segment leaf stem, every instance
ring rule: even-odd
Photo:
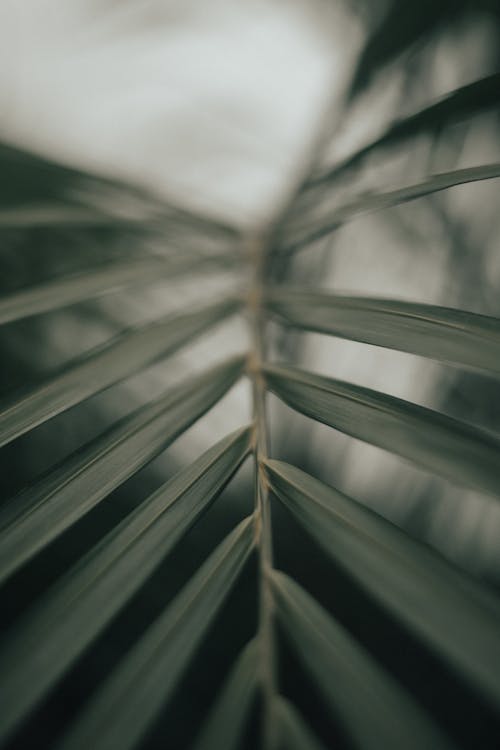
[[[251,352],[248,364],[248,373],[252,386],[253,414],[255,432],[254,443],[254,464],[255,508],[259,577],[259,618],[257,640],[259,651],[263,714],[263,748],[270,750],[275,745],[273,725],[271,718],[271,712],[276,689],[273,600],[269,577],[269,572],[272,567],[272,534],[268,483],[261,467],[269,452],[268,421],[266,411],[266,389],[262,373],[262,367],[266,357],[266,347],[265,330],[266,326],[265,313],[262,301],[266,270],[267,246],[267,237],[262,235],[250,237],[247,250],[252,271],[252,278],[247,300],[248,317],[251,339]]]

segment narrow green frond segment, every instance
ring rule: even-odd
[[[468,119],[487,109],[500,107],[500,73],[495,73],[452,91],[440,100],[410,116],[395,122],[380,136],[350,156],[341,163],[312,180],[306,187],[330,181],[338,177],[347,170],[358,165],[364,158],[376,150],[396,146],[413,137],[438,130],[453,123]]]
[[[237,470],[250,450],[251,428],[244,428],[223,439],[152,495],[126,518],[57,583],[33,610],[27,614],[23,624],[17,626],[10,639],[6,639],[0,655],[0,667],[5,693],[0,721],[0,736],[5,736],[37,703],[120,610],[219,493]]]
[[[281,366],[266,366],[264,370],[268,388],[292,408],[316,420],[354,437],[377,446],[411,461],[417,465],[459,484],[496,496],[500,495],[500,440],[472,426],[429,409],[383,393],[342,381],[319,376],[298,369]]]
[[[354,73],[348,96],[351,100],[367,87],[376,75],[381,73],[386,66],[400,63],[403,70],[409,71],[411,64],[408,60],[409,55],[416,51],[417,45],[424,47],[437,38],[444,28],[449,31],[451,18],[453,23],[467,19],[467,11],[472,10],[472,3],[466,0],[441,0],[437,3],[424,0],[418,3],[403,4],[398,0],[390,0],[378,7],[365,43],[356,62]],[[479,5],[474,4],[474,10],[481,8],[484,12],[490,3],[479,1]],[[491,11],[494,6],[490,4]]]
[[[393,349],[459,365],[491,371],[500,375],[500,319],[448,308],[394,300],[346,296],[316,292],[312,290],[279,288],[268,293],[267,307],[287,324],[303,329]]]
[[[32,206],[24,206],[0,209],[0,229],[26,229],[34,227],[123,227],[133,222],[91,208],[54,203],[54,204],[43,203]]]
[[[372,656],[359,644],[308,594],[286,575],[274,571],[271,578],[279,621],[302,662],[338,721],[343,725],[353,741],[354,746],[362,750],[378,750],[382,748],[404,748],[408,750],[421,750],[426,747],[450,750],[451,745],[438,729],[398,683],[376,663]]]
[[[279,739],[278,746],[279,750],[325,750],[324,746],[316,737],[293,705],[288,701],[281,697],[276,697],[273,704],[274,721],[277,723],[277,732]]]
[[[232,588],[254,546],[253,518],[249,517],[237,526],[213,552],[180,593],[144,634],[98,691],[74,727],[58,747],[62,750],[86,750],[91,747],[95,750],[107,750],[114,747],[126,750],[135,747],[167,701],[208,630],[221,606]],[[170,745],[166,737],[165,746]]]
[[[114,339],[56,373],[40,385],[7,404],[0,411],[0,446],[8,443],[42,423],[97,393],[127,378],[180,348],[209,328],[235,312],[240,304],[235,300],[227,300],[190,313],[170,315],[151,324],[134,329]]]
[[[500,706],[500,640],[498,630],[500,619],[500,605],[486,590],[450,565],[427,547],[413,540],[392,524],[355,501],[298,469],[283,462],[267,461],[266,472],[273,492],[331,557],[347,571],[372,597],[415,634],[468,683],[472,685],[496,706]]]
[[[0,187],[0,229],[26,229],[31,227],[86,226],[104,226],[126,231],[132,226],[148,229],[167,229],[169,236],[182,234],[192,240],[196,236],[204,240],[210,237],[220,242],[227,241],[232,242],[239,237],[239,231],[233,226],[200,212],[192,213],[143,189],[138,188],[123,181],[114,180],[57,163],[41,156],[0,143],[0,172],[2,176]]]
[[[500,176],[500,163],[494,163],[437,174],[420,183],[390,191],[381,193],[370,194],[353,201],[337,211],[337,221],[333,218],[335,223],[339,220],[343,221],[360,212],[382,210],[452,187],[463,184],[497,178]]]
[[[368,193],[352,200],[336,209],[331,210],[329,204],[328,187],[318,186],[317,193],[310,201],[313,208],[298,211],[299,221],[290,221],[284,236],[284,243],[290,251],[296,250],[309,243],[319,239],[338,229],[341,225],[361,214],[387,209],[458,185],[491,179],[500,177],[500,162],[433,175],[423,182],[386,192]]]
[[[132,261],[106,264],[90,271],[64,277],[12,293],[0,299],[0,324],[6,323],[58,309],[130,287],[136,287],[162,281],[201,269],[208,270],[212,265],[218,269],[222,263],[230,264],[232,259],[228,256],[202,256],[186,255],[182,257],[166,258],[156,257]]]
[[[193,750],[237,750],[258,686],[258,644],[253,640],[247,644],[238,657],[227,678],[212,710],[193,746]]]
[[[169,390],[163,397],[146,405],[77,452],[46,477],[17,497],[12,498],[0,511],[0,581],[4,580],[35,554],[90,510],[101,500],[158,454],[217,402],[241,376],[244,365],[244,358],[235,358],[191,379],[181,386]]]

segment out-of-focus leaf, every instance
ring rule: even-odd
[[[125,228],[128,222],[118,217],[114,217],[100,211],[85,207],[66,205],[58,205],[42,204],[42,205],[5,208],[0,209],[0,229],[26,229],[32,227],[64,227],[68,226],[75,227],[100,227],[115,226]]]
[[[128,208],[137,208],[137,201],[141,206],[141,212],[148,204],[147,198],[135,189],[58,163],[29,152],[0,143],[0,170],[2,174],[2,184],[0,188],[0,228],[26,228],[30,226],[57,225],[125,225],[139,217],[133,217],[131,211],[122,212],[116,199],[118,195],[128,203]],[[92,195],[99,195],[99,201],[92,200]]]
[[[404,748],[408,750],[421,750],[425,748],[451,748],[451,744],[397,682],[379,666],[367,651],[359,644],[307,593],[286,575],[274,571],[271,576],[279,621],[298,655],[338,721],[344,725],[356,748],[363,750],[378,750],[382,748]]]
[[[266,461],[266,472],[273,492],[304,526],[325,551],[356,579],[370,596],[377,600],[428,645],[470,684],[475,685],[495,706],[500,704],[500,640],[499,635],[500,605],[488,592],[423,545],[416,542],[392,524],[357,502],[294,467],[280,461]]]
[[[2,175],[2,180],[0,186],[0,208],[22,205],[32,205],[45,201],[53,201],[66,194],[79,182],[85,179],[85,174],[46,159],[33,153],[0,143],[0,164]]]
[[[99,689],[73,728],[58,746],[62,750],[86,750],[91,747],[95,750],[107,750],[114,747],[127,750],[136,746],[170,696],[231,589],[249,556],[254,546],[253,518],[247,518],[223,540],[167,608],[152,624]]]
[[[193,273],[200,269],[206,271],[211,267],[218,268],[226,264],[230,266],[233,259],[225,256],[201,256],[187,255],[183,257],[166,258],[154,257],[133,261],[110,263],[91,270],[56,279],[31,287],[16,291],[0,299],[0,325],[70,305],[129,287],[161,282],[186,273]]]
[[[308,197],[313,209],[298,210],[298,219],[291,218],[284,230],[283,242],[290,252],[329,234],[360,214],[387,209],[458,185],[500,177],[500,162],[433,175],[423,182],[389,191],[377,193],[368,193],[352,200],[334,210],[330,209],[328,196],[329,186],[320,185],[316,188],[317,199],[311,201],[312,195]]]
[[[223,396],[242,374],[244,358],[235,358],[187,381],[184,385],[169,390],[164,396],[141,408],[66,460],[50,474],[2,507],[0,514],[0,581],[4,579],[91,509],[102,499],[157,455]]]
[[[175,351],[212,326],[236,311],[240,303],[234,300],[226,300],[193,312],[171,315],[147,325],[136,328],[117,337],[110,342],[99,347],[53,375],[30,391],[4,405],[0,412],[0,446],[8,443],[42,423],[93,395],[145,368],[149,365]]]
[[[395,122],[381,135],[354,153],[339,164],[328,170],[303,187],[304,188],[335,179],[349,169],[356,166],[368,155],[374,150],[396,146],[410,138],[439,129],[445,126],[468,118],[490,108],[500,108],[500,73],[496,73],[452,91],[438,101],[410,116]]]
[[[351,96],[356,95],[366,87],[373,76],[382,67],[393,61],[400,55],[410,50],[422,39],[428,38],[444,24],[457,19],[467,6],[470,0],[441,0],[437,3],[432,0],[421,0],[417,3],[404,4],[396,0],[392,0],[389,5],[382,21],[369,38],[357,64],[350,91]]]
[[[169,233],[181,233],[192,238],[205,239],[209,237],[213,239],[234,241],[240,235],[235,228],[210,217],[191,213],[136,187],[69,167],[31,153],[0,143],[0,170],[2,177],[0,188],[0,229],[25,229],[30,227],[85,226],[106,226],[125,232],[132,226],[140,225],[145,229],[160,228]]]
[[[295,368],[272,366],[265,366],[265,377],[269,389],[290,406],[302,413],[352,436],[401,456],[424,468],[441,475],[457,483],[497,496],[500,492],[500,440],[472,426],[421,406],[363,387],[316,375]]]
[[[258,644],[253,640],[245,646],[232,667],[213,708],[198,737],[194,744],[193,750],[236,750],[238,746],[258,685]]]
[[[222,489],[248,454],[252,429],[245,428],[223,439],[152,495],[114,529],[49,591],[35,608],[27,614],[23,624],[17,625],[10,638],[6,639],[0,652],[0,668],[4,693],[0,723],[0,737],[5,737],[36,704],[119,611]]]
[[[279,287],[270,291],[266,298],[268,308],[287,323],[295,327],[398,350],[460,365],[487,370],[500,374],[500,319],[448,308],[394,300],[346,296],[323,293],[312,290]]]
[[[277,722],[277,730],[279,738],[279,746],[280,750],[324,750],[324,746],[320,742],[315,736],[291,703],[282,697],[276,697],[273,703],[274,720]]]

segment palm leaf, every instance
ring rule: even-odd
[[[226,750],[236,750],[238,746],[246,722],[258,687],[258,644],[253,639],[244,648],[235,661],[212,710],[195,743],[194,750],[218,750],[222,747]]]
[[[316,190],[316,194],[309,196],[307,201],[313,206],[313,210],[297,211],[299,221],[290,220],[284,230],[283,244],[290,250],[296,250],[333,232],[343,224],[361,214],[387,209],[459,185],[496,178],[500,176],[500,163],[493,163],[434,175],[419,183],[385,192],[371,193],[355,198],[336,209],[330,208],[326,189],[321,184]]]
[[[495,705],[500,701],[500,676],[496,665],[500,662],[500,640],[497,635],[500,618],[500,606],[492,596],[424,546],[415,542],[393,525],[348,497],[284,462],[267,461],[266,469],[272,490],[330,556],[361,584],[366,592],[377,600],[407,627],[413,631],[470,684],[474,685]]]
[[[4,507],[0,515],[0,580],[4,580],[41,549],[79,519],[114,489],[157,455],[222,397],[241,375],[244,363],[240,357],[211,369],[180,386],[169,390],[164,396],[141,408],[108,432],[78,451],[50,474]]]
[[[347,170],[357,166],[360,162],[374,151],[401,145],[404,141],[417,136],[437,130],[449,125],[469,118],[488,109],[497,109],[500,105],[499,95],[500,87],[500,73],[495,73],[456,89],[446,95],[438,101],[403,119],[395,121],[384,133],[348,157],[338,165],[326,171],[306,184],[305,188],[316,184],[329,182],[343,174]]]
[[[170,695],[240,573],[252,550],[254,541],[253,518],[248,518],[237,526],[212,553],[174,600],[150,627],[100,689],[71,732],[59,746],[65,750],[93,747],[97,750],[101,748],[119,747],[123,750],[135,747]]]
[[[394,62],[403,54],[407,54],[415,48],[418,43],[433,38],[439,29],[454,20],[461,19],[471,0],[443,0],[439,3],[427,0],[405,7],[397,0],[390,0],[383,7],[383,17],[369,37],[357,63],[350,89],[350,97],[356,96],[370,83],[373,76],[383,67]],[[483,2],[486,6],[489,0],[476,0],[474,7],[480,7]]]
[[[366,298],[321,293],[314,290],[280,287],[270,291],[267,296],[267,307],[287,324],[299,328],[415,354],[464,366],[500,373],[500,319],[447,308],[395,300]]]
[[[203,215],[199,211],[195,214],[159,198],[143,189],[51,161],[33,153],[0,143],[0,167],[3,177],[0,193],[0,230],[10,229],[23,230],[33,227],[108,227],[117,231],[120,235],[134,227],[139,227],[147,232],[160,230],[164,233],[181,235],[185,239],[214,239],[220,242],[233,242],[239,238],[239,231],[225,222]]]
[[[251,429],[246,428],[222,440],[145,501],[113,530],[71,570],[58,583],[25,618],[24,625],[18,625],[0,653],[0,667],[5,693],[0,724],[0,737],[4,737],[43,696],[131,597],[230,479],[248,453],[250,446]],[[41,641],[44,649],[36,650]]]
[[[500,177],[500,163],[450,171],[391,191],[378,184],[375,192],[349,198],[338,193],[336,179],[370,156],[498,106],[498,72],[456,90],[411,116],[393,123],[385,132],[332,168],[319,173],[321,138],[289,194],[263,225],[238,229],[235,223],[180,207],[142,188],[67,166],[0,144],[0,227],[15,274],[17,244],[22,243],[24,269],[54,247],[56,267],[61,237],[79,252],[102,252],[105,260],[73,275],[31,281],[0,299],[0,324],[17,321],[123,289],[216,268],[241,268],[249,272],[249,285],[232,298],[131,329],[17,394],[0,411],[0,444],[5,444],[95,394],[143,370],[243,307],[250,337],[249,351],[184,381],[119,421],[0,507],[0,584],[7,581],[7,606],[20,595],[23,613],[6,629],[0,659],[5,696],[0,719],[0,734],[18,746],[41,745],[68,749],[126,750],[140,745],[193,662],[193,678],[204,684],[207,667],[197,650],[210,636],[216,654],[228,632],[209,631],[255,546],[258,590],[256,633],[231,666],[208,715],[205,706],[188,707],[187,718],[198,732],[195,749],[236,748],[252,739],[261,750],[320,750],[329,729],[305,721],[326,708],[353,748],[451,748],[432,716],[446,723],[462,745],[461,726],[483,746],[483,725],[475,724],[478,713],[488,722],[500,704],[499,601],[484,587],[366,507],[290,465],[271,460],[267,392],[273,392],[297,411],[406,459],[449,480],[497,496],[500,488],[499,438],[458,420],[367,388],[268,363],[270,316],[296,329],[317,331],[499,374],[499,320],[466,312],[407,302],[317,293],[313,290],[286,288],[305,268],[292,253],[366,212],[384,210],[457,185]],[[270,512],[277,498],[304,528],[312,545],[322,547],[369,607],[378,607],[410,641],[441,663],[453,696],[464,690],[453,720],[443,702],[427,713],[405,686],[405,676],[398,680],[328,612],[300,586],[273,566],[274,526],[285,519]],[[52,720],[51,692],[66,678],[72,703],[79,671],[71,671],[100,636],[99,648],[129,628],[124,609],[175,546],[226,486],[250,452],[253,456],[254,512],[220,543],[157,618],[138,635],[102,682],[78,685],[74,715],[63,736]],[[244,372],[250,380],[253,424],[227,436],[181,470],[105,534],[68,570],[54,570],[55,583],[28,602],[32,574],[37,580],[35,556],[162,451],[227,393]],[[418,2],[409,9],[392,0],[371,7],[384,11],[357,63],[343,110],[379,69],[432,38],[443,27],[453,3]],[[296,705],[280,693],[290,694],[279,656],[280,637],[285,638],[307,671],[307,683],[294,692]],[[237,618],[234,639],[254,604],[252,587]],[[17,346],[22,325],[0,330],[8,346]],[[9,457],[22,464],[23,440],[10,447]],[[300,551],[293,550],[306,581],[312,574]],[[464,18],[472,6],[470,0],[458,0],[457,17]],[[209,522],[199,529],[213,548],[212,528]],[[164,567],[170,584],[178,583],[179,570]],[[305,275],[317,282],[322,270],[318,264]],[[496,14],[491,0],[479,0],[480,8]],[[161,257],[149,255],[154,242],[161,242]],[[176,745],[176,728],[165,739],[166,746]],[[28,580],[27,593],[17,583]]]
[[[181,315],[175,314],[125,333],[91,352],[53,375],[30,391],[10,401],[0,411],[0,446],[5,445],[40,424],[95,394],[128,377],[180,348],[198,335],[234,312],[239,307],[238,302],[229,300]]]
[[[431,410],[367,388],[315,375],[293,368],[267,365],[264,370],[268,387],[285,403],[302,413],[352,436],[408,459],[420,466],[458,483],[495,495],[499,495],[500,485],[499,440],[474,427]]]
[[[87,300],[127,288],[156,283],[181,275],[193,273],[201,269],[219,268],[223,265],[230,266],[234,258],[222,255],[204,256],[188,256],[181,258],[166,258],[154,257],[132,261],[110,263],[91,270],[49,281],[29,288],[14,292],[0,299],[0,325],[68,306]]]
[[[377,750],[381,747],[403,747],[408,750],[420,750],[424,747],[441,748],[451,748],[450,744],[403,689],[386,673],[377,664],[363,648],[308,594],[285,574],[274,571],[271,576],[279,621],[302,662],[321,692],[330,709],[344,725],[355,745],[362,750]]]
[[[289,701],[280,697],[275,700],[273,707],[278,734],[280,738],[280,747],[283,750],[322,750],[323,746],[315,736],[297,711]]]

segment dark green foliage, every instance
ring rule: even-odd
[[[291,199],[262,231],[241,231],[231,224],[188,211],[131,185],[59,164],[7,145],[0,146],[0,238],[3,242],[0,345],[6,356],[0,426],[4,476],[38,450],[46,451],[45,472],[27,471],[29,486],[0,505],[0,606],[6,604],[0,655],[1,747],[116,750],[162,748],[281,750],[377,750],[467,747],[495,748],[500,726],[500,605],[494,591],[364,504],[313,476],[315,464],[305,421],[301,422],[299,461],[275,461],[274,424],[269,415],[269,392],[299,413],[424,469],[430,487],[440,478],[495,499],[500,495],[500,440],[485,420],[452,417],[443,404],[432,409],[376,390],[295,367],[301,330],[319,333],[452,364],[457,378],[500,373],[500,319],[465,303],[449,307],[357,294],[319,291],[327,260],[314,255],[319,240],[364,213],[392,209],[416,199],[430,202],[449,188],[500,177],[499,161],[402,178],[397,189],[383,183],[345,195],[337,178],[354,175],[371,154],[392,153],[420,136],[446,138],[447,127],[499,109],[500,73],[483,76],[389,126],[382,134],[331,168],[321,167],[318,152],[290,190]],[[123,290],[196,279],[200,286],[229,269],[245,282],[202,306],[191,306],[119,332],[63,365],[38,366],[37,356],[16,359],[17,343],[37,342],[46,322],[68,315],[107,320],[96,299]],[[353,74],[345,107],[392,63],[413,60],[448,27],[457,28],[478,12],[497,15],[491,0],[403,3],[392,1],[361,5],[373,23]],[[207,368],[202,349],[194,375],[185,366],[178,384],[110,416],[102,400],[131,380],[241,312],[251,339],[247,350]],[[253,423],[209,444],[180,466],[171,458],[172,474],[154,461],[245,377],[250,385]],[[463,237],[455,230],[453,264],[460,265]],[[250,455],[253,475],[230,482]],[[499,395],[493,378],[481,390],[485,400]],[[163,251],[154,255],[145,239],[159,238]],[[292,445],[295,434],[284,421],[284,445]],[[69,448],[62,425],[76,430]],[[78,433],[81,415],[91,424]]]

